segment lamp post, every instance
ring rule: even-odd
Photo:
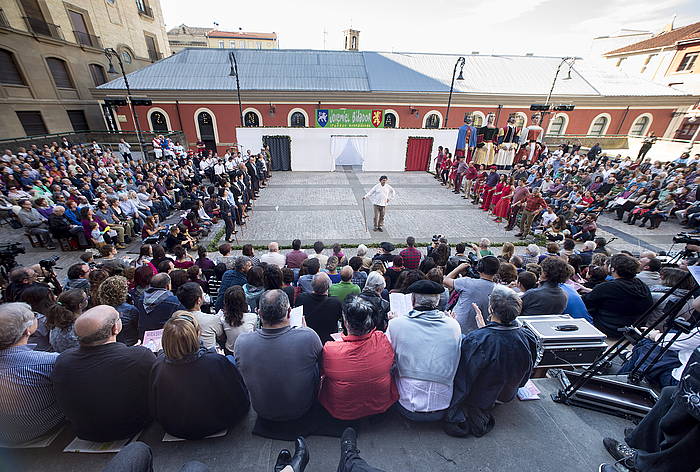
[[[571,73],[574,63],[579,57],[563,57],[557,67],[553,81],[545,102],[545,107],[547,107],[542,113],[541,127],[546,130],[545,122],[545,118],[550,112],[548,106],[549,106],[550,100],[560,72],[563,65],[566,64],[569,66],[567,73],[567,76],[562,80],[572,80]]]
[[[236,58],[234,52],[230,50],[229,55],[230,68],[229,77],[235,77],[236,81],[236,85],[238,102],[241,127],[245,127],[243,119],[242,106],[240,94],[240,88],[239,77]]]
[[[120,54],[114,48],[105,48],[104,53],[109,62],[109,66],[108,73],[112,74],[116,74],[117,72],[114,67],[112,60],[113,57],[117,59],[126,88],[129,107],[131,111],[135,126],[140,149],[144,160],[146,159],[139,120],[132,102],[131,91]]]
[[[459,57],[456,62],[454,67],[450,89],[446,113],[445,122],[445,127],[447,127],[448,123],[449,116],[454,85],[456,72],[458,65],[460,68],[459,76],[455,80],[464,81],[463,73],[463,69],[465,64],[465,57]]]

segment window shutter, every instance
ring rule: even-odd
[[[15,85],[26,85],[20,73],[12,53],[4,49],[0,49],[0,83]]]
[[[24,129],[27,136],[43,135],[48,134],[48,132],[42,117],[41,112],[37,111],[17,111],[16,113]]]
[[[63,60],[55,58],[47,58],[46,60],[52,75],[54,81],[56,86],[60,88],[75,88],[70,76],[66,63]]]

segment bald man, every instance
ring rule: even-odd
[[[74,330],[80,345],[65,351],[58,356],[52,375],[52,379],[58,402],[79,437],[86,440],[102,442],[128,438],[140,431],[151,422],[148,405],[149,375],[156,356],[148,349],[142,346],[129,347],[115,341],[123,326],[118,313],[112,306],[100,305],[85,312],[75,321]]]
[[[285,266],[286,260],[285,256],[279,252],[279,244],[276,242],[271,242],[268,246],[268,253],[262,255],[260,259],[261,263],[274,264],[281,268]]]
[[[331,281],[328,275],[322,271],[313,276],[311,285],[313,290],[312,293],[305,292],[299,295],[296,300],[296,305],[304,307],[303,311],[307,326],[315,331],[318,335],[322,343],[332,340],[331,333],[338,333],[338,321],[340,321],[342,314],[342,303],[335,297],[329,296],[329,289],[331,285]]]
[[[358,284],[352,283],[352,279],[354,274],[354,269],[348,265],[342,268],[340,272],[341,282],[332,285],[329,289],[329,295],[338,299],[341,303],[344,302],[346,297],[351,294],[360,294],[361,290]]]

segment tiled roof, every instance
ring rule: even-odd
[[[231,90],[234,85],[230,76],[229,53],[234,50],[238,66],[241,90],[302,91],[445,93],[449,92],[454,66],[459,56],[443,54],[276,49],[262,50],[211,48],[189,48],[128,75],[131,88],[135,90]],[[459,93],[481,95],[495,94],[510,95],[547,95],[557,67],[561,62],[561,57],[523,56],[465,55],[464,81],[455,81],[454,92]],[[561,72],[554,91],[554,96],[681,96],[687,94],[676,89],[627,74],[610,66],[579,60],[574,64],[569,81],[566,66]],[[98,87],[104,90],[124,90],[124,80],[119,78]]]
[[[668,32],[660,34],[646,40],[631,44],[621,48],[605,53],[605,55],[614,55],[624,53],[656,49],[674,45],[678,42],[690,39],[700,38],[700,21]]]

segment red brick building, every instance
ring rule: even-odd
[[[450,86],[458,57],[454,55],[302,50],[268,50],[186,49],[178,54],[129,75],[130,85],[135,96],[151,98],[152,107],[138,107],[139,120],[144,130],[183,130],[190,146],[201,139],[219,151],[241,141],[236,132],[241,125],[235,77],[231,76],[230,53],[235,54],[239,74],[243,127],[314,128],[316,109],[378,109],[384,111],[384,128],[435,130],[460,127],[465,113],[472,113],[478,125],[489,112],[497,116],[497,125],[503,125],[511,113],[518,114],[519,124],[529,123],[531,113],[529,108],[532,103],[544,103],[561,60],[557,57],[466,55],[462,80],[455,80],[449,122],[444,123]],[[548,114],[542,124],[548,135],[580,136],[645,135],[653,131],[658,136],[672,136],[686,112],[692,108],[696,99],[682,91],[578,61],[571,67],[563,65],[549,104],[574,104],[575,110]],[[97,88],[100,97],[123,97],[126,92],[121,78]],[[129,109],[115,109],[116,121],[121,130],[135,130]]]

